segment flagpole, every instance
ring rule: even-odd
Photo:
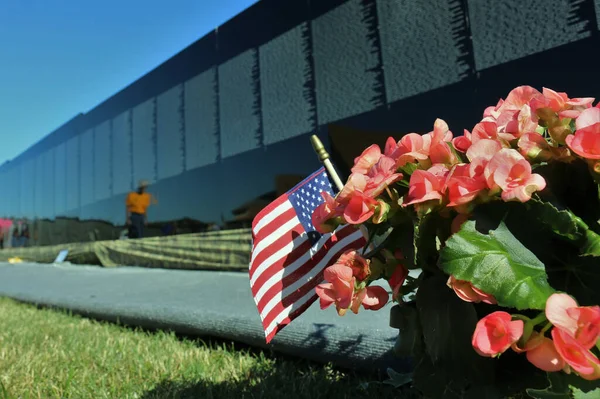
[[[339,192],[343,189],[344,185],[341,180],[329,158],[330,156],[321,141],[316,135],[312,135],[310,139],[313,147],[319,158],[319,159],[324,165],[328,173],[329,177],[331,177]],[[360,225],[359,229],[363,235],[366,241],[368,242],[368,232],[365,226]],[[368,247],[369,250],[373,250],[375,248],[372,242]],[[367,248],[363,248],[363,254],[364,254]]]
[[[324,146],[321,141],[316,135],[312,135],[310,140],[311,140],[312,145],[320,160],[324,165],[329,175],[332,179],[339,192],[343,189],[343,184],[331,162],[330,157]]]

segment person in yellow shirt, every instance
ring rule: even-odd
[[[152,203],[156,204],[156,201],[151,194],[147,192],[148,182],[144,180],[139,182],[137,191],[131,192],[126,196],[126,221],[128,226],[130,226],[130,231],[129,238],[140,238],[144,237],[144,228],[147,224],[147,209]]]

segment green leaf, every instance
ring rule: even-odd
[[[580,249],[582,255],[600,256],[600,236],[590,229],[584,221],[568,209],[560,210],[549,202],[533,199],[527,203],[528,210],[535,219],[544,225],[556,234],[564,238],[577,244]]]
[[[565,375],[562,373],[548,373],[547,376],[550,384],[547,388],[542,390],[538,389],[527,389],[526,391],[529,396],[536,399],[571,399],[570,390],[566,382]]]
[[[483,291],[495,296],[500,306],[520,309],[544,309],[547,298],[554,292],[548,283],[544,264],[530,251],[517,240],[502,221],[496,230],[490,230],[488,234],[482,234],[476,230],[475,221],[471,220],[464,223],[460,231],[449,238],[446,243],[446,247],[440,253],[440,265],[446,273],[450,274],[461,280],[467,280]]]
[[[596,389],[592,391],[587,392],[583,392],[583,391],[576,388],[572,387],[573,397],[575,399],[595,399],[600,398],[600,389]]]

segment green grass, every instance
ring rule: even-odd
[[[361,383],[374,381],[374,376],[357,375],[298,360],[273,356],[260,351],[236,348],[231,344],[207,343],[180,338],[171,333],[151,333],[99,322],[47,309],[40,309],[0,297],[0,399],[19,398],[95,398],[139,398],[286,398],[357,398],[368,397],[387,398],[412,396],[381,383],[370,383],[368,392],[360,387]]]

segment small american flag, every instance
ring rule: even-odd
[[[311,218],[314,209],[323,202],[321,192],[326,191],[333,195],[334,191],[324,168],[321,168],[296,186],[263,209],[254,219],[252,228],[253,244],[249,273],[251,290],[260,315],[267,343],[284,327],[301,314],[317,299],[314,287],[323,282],[323,270],[334,262],[345,250],[362,248],[366,242],[361,232],[352,225],[340,226],[335,232],[322,235],[315,230]]]

